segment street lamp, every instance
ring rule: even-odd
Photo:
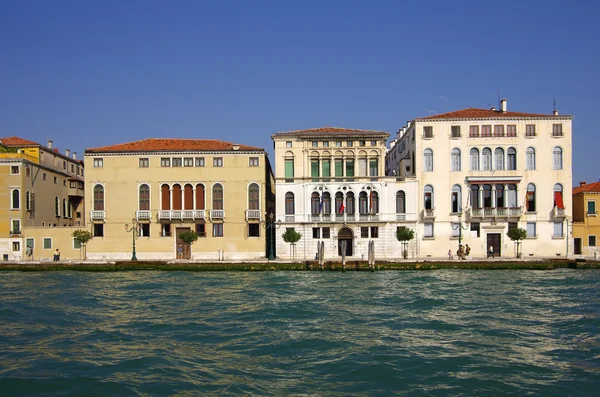
[[[137,261],[135,244],[136,238],[137,233],[138,235],[138,223],[136,219],[132,217],[132,225],[130,229],[128,224],[125,224],[125,228],[126,232],[132,232],[132,256],[131,260],[133,261]]]
[[[266,230],[270,232],[267,233],[267,237],[269,240],[269,249],[268,260],[275,260],[274,248],[275,234],[275,229],[279,228],[281,224],[281,219],[277,223],[274,221],[275,215],[271,212],[269,212],[266,217],[266,221],[265,226]]]
[[[453,227],[456,230],[457,227],[459,232],[458,240],[459,246],[461,245],[462,241],[462,230],[467,230],[468,228],[468,226],[462,227],[462,211],[458,213],[458,221],[459,219],[458,225]]]

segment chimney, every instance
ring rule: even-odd
[[[74,159],[76,159],[77,153],[75,152],[73,152],[72,157]]]
[[[496,109],[493,105],[490,109],[492,111],[496,111]]]
[[[554,109],[553,111],[553,115],[556,116],[558,115],[558,109]]]
[[[235,151],[239,150],[240,146],[239,148],[239,145],[233,145],[232,149]]]
[[[582,186],[586,185],[586,181],[580,181],[580,186]]]
[[[507,101],[506,99],[502,99],[500,102],[500,108],[502,112],[507,112]]]
[[[53,145],[53,141],[52,140],[48,140],[48,142],[47,147],[51,149],[52,149]]]
[[[65,151],[65,156],[68,157],[69,157],[70,153],[70,151],[71,150],[67,149]]]

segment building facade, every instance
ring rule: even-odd
[[[85,222],[84,199],[84,163],[76,158],[76,153],[70,154],[68,148],[64,155],[49,141],[47,146],[18,137],[0,138],[0,223],[0,253],[4,260],[18,260],[24,258],[27,244],[35,249],[46,247],[51,243],[53,230],[50,228],[74,226],[83,226]],[[40,238],[29,236],[27,230],[34,227],[40,230]]]
[[[320,128],[277,133],[273,134],[275,157],[275,181],[277,194],[276,217],[276,242],[278,256],[284,259],[314,259],[318,250],[317,245],[323,243],[325,259],[339,259],[344,251],[348,259],[368,259],[369,243],[373,241],[376,258],[400,258],[401,246],[396,237],[396,230],[400,227],[415,228],[417,216],[414,198],[417,184],[413,178],[402,179],[385,175],[386,142],[389,136],[388,132],[325,127]],[[293,247],[285,242],[281,236],[287,228],[293,228],[302,234],[301,240]],[[417,255],[416,241],[408,246],[409,258]]]
[[[471,108],[413,120],[400,130],[386,159],[387,173],[404,177],[414,177],[419,181],[418,208],[419,216],[418,229],[420,256],[445,257],[449,249],[455,252],[459,243],[470,245],[472,257],[484,257],[492,245],[495,257],[515,257],[514,243],[505,235],[510,227],[519,227],[527,230],[527,238],[522,245],[523,256],[565,256],[573,250],[568,238],[567,225],[572,216],[572,117],[558,114],[543,115],[507,111],[507,101],[502,99],[500,109],[477,109]]]
[[[600,235],[600,220],[598,217],[597,204],[600,203],[600,182],[589,183],[581,182],[579,186],[573,188],[573,221],[572,230],[574,241],[574,254],[597,259],[600,255],[600,251],[597,240]]]
[[[183,259],[206,260],[245,259],[265,257],[267,248],[265,214],[274,209],[273,175],[268,157],[264,149],[214,140],[176,139],[149,139],[124,144],[88,149],[85,153],[85,162],[89,169],[86,185],[90,229],[94,236],[87,246],[87,258],[92,259],[131,259],[135,251],[136,259]],[[184,231],[195,231],[200,238],[190,247],[179,237]]]

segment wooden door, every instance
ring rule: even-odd
[[[582,238],[575,238],[574,241],[574,254],[578,255],[582,254]]]
[[[486,256],[490,246],[494,247],[493,248],[494,256],[496,257],[500,257],[501,255],[501,234],[499,233],[488,233],[487,235]]]
[[[176,259],[191,259],[191,250],[189,245],[188,245],[179,237],[181,233],[190,231],[190,228],[176,228]]]

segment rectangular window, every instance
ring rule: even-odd
[[[516,129],[516,125],[507,125],[507,136],[510,137],[515,137],[517,136]]]
[[[376,159],[373,159],[369,160],[369,176],[378,176],[378,160]]]
[[[367,159],[365,158],[359,158],[358,161],[358,175],[363,177],[366,176],[367,176]]]
[[[150,224],[148,223],[140,223],[139,225],[138,234],[139,232],[139,237],[150,237]]]
[[[195,166],[198,167],[204,167],[205,165],[205,158],[203,157],[196,157],[195,160]]]
[[[184,158],[184,167],[193,167],[194,165],[194,158],[190,158],[192,157],[188,158]]]
[[[73,249],[81,249],[82,245],[79,241],[73,238],[73,245],[72,243]]]
[[[35,239],[33,238],[27,238],[26,241],[26,246],[28,247],[32,247],[30,248],[35,249]]]
[[[324,141],[323,143],[323,147],[329,147],[329,141]]]
[[[509,222],[508,225],[508,230],[509,230],[513,229],[518,228],[518,223],[513,222]]]
[[[223,237],[223,223],[216,223],[214,224],[213,225],[213,237]]]
[[[451,137],[454,138],[460,138],[461,135],[460,126],[451,126]]]
[[[161,236],[163,237],[167,237],[171,236],[171,224],[169,223],[165,223],[161,224]]]
[[[527,124],[526,127],[526,136],[531,137],[535,136],[536,135],[535,126],[534,124]]]
[[[591,247],[595,247],[596,245],[596,236],[594,235],[589,235],[588,238],[588,246]]]
[[[18,251],[22,250],[20,248],[20,242],[18,241],[13,241],[12,244],[12,250],[14,251]]]
[[[292,147],[292,141],[286,141],[286,147]]]
[[[161,158],[161,167],[170,167],[171,161],[171,159],[169,158]]]
[[[460,223],[452,222],[451,225],[451,236],[457,238],[459,237],[461,230],[460,231],[461,225]]]
[[[66,170],[67,168],[67,166],[66,161],[63,161],[63,169]]]
[[[377,146],[377,141],[372,140],[371,142],[371,146]]]
[[[504,137],[504,125],[494,125],[494,136],[497,137]]]
[[[431,126],[426,126],[424,127],[423,128],[423,134],[424,138],[433,138],[433,127]]]
[[[71,164],[71,173],[74,173],[75,172],[75,168],[74,164]]]
[[[52,238],[48,238],[46,237],[44,238],[43,239],[43,248],[46,249],[52,249]]]
[[[320,229],[319,227],[316,227],[312,228],[312,235],[313,239],[319,239],[320,237]]]
[[[312,141],[312,147],[318,147],[318,141]]]
[[[292,159],[285,159],[285,174],[286,182],[293,182],[294,178],[294,160]]]
[[[311,160],[311,177],[313,182],[317,182],[319,179],[319,161],[318,159],[315,159]]]
[[[339,159],[336,159],[335,162],[335,177],[340,179],[336,179],[336,181],[341,181],[341,179],[343,176],[343,160]]]
[[[596,210],[595,201],[588,201],[587,204],[587,215],[596,215]]]
[[[141,168],[145,168],[149,167],[149,158],[140,158],[139,161],[139,167]]]
[[[336,141],[335,144],[336,147],[340,147],[342,146],[342,142],[340,141]]]
[[[322,230],[322,238],[325,239],[329,239],[330,237],[330,228],[328,227],[323,227]]]
[[[377,238],[379,237],[378,232],[378,227],[375,226],[370,228],[371,236],[371,238]]]
[[[480,223],[471,223],[470,225],[471,237],[474,237],[479,238],[480,236]]]
[[[483,125],[481,131],[482,132],[481,136],[484,137],[490,137],[492,136],[491,129],[491,125]]]
[[[424,226],[424,237],[427,238],[433,238],[434,236],[434,224],[432,223],[425,223]]]
[[[257,157],[250,157],[249,160],[249,166],[252,167],[258,167],[259,165],[259,158]]]
[[[554,222],[553,235],[553,237],[558,238],[562,238],[563,236],[563,223],[561,222]]]
[[[53,177],[54,183],[55,184],[57,184],[57,177],[55,176]]]
[[[469,129],[469,137],[479,137],[479,126],[470,126]]]
[[[27,167],[25,168],[26,172],[26,176],[29,177],[31,175],[31,171],[29,167]]]
[[[206,237],[206,228],[204,223],[197,223],[196,226],[196,232],[199,237]]]
[[[182,167],[182,158],[172,158],[172,167]]]
[[[16,235],[22,234],[21,233],[20,224],[20,220],[16,219],[15,219],[11,221],[11,234]]]
[[[526,227],[527,234],[527,238],[535,238],[536,236],[536,223],[534,222],[527,222]]]
[[[347,147],[352,147],[353,145],[353,141],[347,141]]]
[[[213,167],[223,167],[223,158],[221,157],[217,157],[213,158]]]
[[[361,238],[368,238],[369,236],[369,228],[367,227],[361,227]]]
[[[103,167],[103,158],[94,158],[93,163],[93,167],[100,168],[98,167]]]
[[[556,137],[559,136],[563,136],[562,125],[563,124],[553,124],[552,132],[552,136]]]
[[[366,141],[362,140],[363,141],[359,141],[359,146],[363,147],[366,146]]]
[[[260,237],[260,224],[258,223],[252,223],[248,224],[248,237]]]
[[[102,223],[95,223],[93,227],[93,236],[96,237],[103,237],[104,235],[104,224]]]
[[[345,175],[346,177],[351,178],[355,176],[354,173],[354,160],[346,160],[346,164]],[[353,181],[353,179],[349,179],[349,181]]]
[[[43,173],[42,177],[45,182],[47,179],[47,174],[45,173]]]
[[[330,160],[323,160],[322,163],[322,177],[324,178],[323,181],[328,182],[330,181],[331,172],[330,169]]]
[[[19,168],[19,166],[11,166],[10,171],[11,169],[11,174],[14,175],[18,175],[20,173]]]

